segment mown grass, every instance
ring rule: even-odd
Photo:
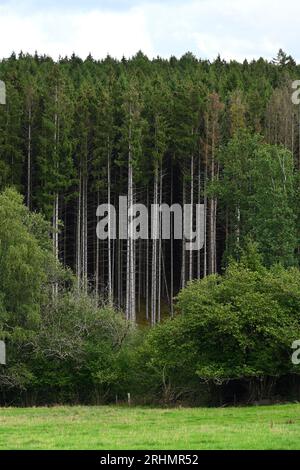
[[[182,408],[172,409],[132,408],[111,406],[101,407],[6,408],[0,409],[0,449],[113,449],[172,449],[177,450],[194,449],[300,449],[300,404],[260,407],[222,408]]]

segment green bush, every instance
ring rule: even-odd
[[[41,396],[53,395],[55,397],[59,394],[62,400],[101,403],[113,398],[123,378],[121,356],[132,327],[126,322],[121,314],[106,306],[98,307],[96,299],[87,294],[75,290],[61,293],[44,309],[40,326],[36,339],[33,361],[34,377],[35,375],[34,389],[39,391]]]
[[[125,344],[129,339],[132,328],[120,313],[105,304],[99,307],[95,298],[72,287],[74,280],[69,272],[63,269],[53,256],[49,236],[50,226],[39,214],[30,213],[23,204],[22,197],[12,189],[7,189],[0,196],[0,339],[5,339],[7,346],[7,366],[0,366],[0,398],[5,403],[27,403],[31,404],[57,402],[102,402],[113,399],[118,392],[125,395],[122,386],[127,383],[125,361],[122,357],[129,354]],[[57,295],[53,295],[53,284],[58,286]]]
[[[223,276],[214,275],[199,281],[190,282],[187,287],[179,293],[177,306],[179,314],[174,320],[168,321],[154,329],[149,333],[145,346],[149,373],[153,371],[160,386],[160,394],[168,401],[176,400],[181,396],[189,394],[196,396],[202,394],[201,384],[208,384],[211,396],[216,387],[227,388],[234,384],[239,391],[244,391],[243,399],[257,400],[271,396],[278,378],[298,371],[291,363],[291,345],[294,340],[300,338],[300,271],[295,268],[285,269],[280,266],[275,266],[270,269],[263,268],[254,246],[250,246],[239,262],[232,262]]]

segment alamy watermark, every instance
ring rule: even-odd
[[[295,365],[299,365],[300,363],[300,340],[295,340],[292,344],[292,349],[294,349],[295,350],[293,354],[292,355],[292,363]]]
[[[300,104],[300,80],[296,80],[294,81],[293,81],[291,86],[293,90],[295,90],[292,94],[291,99],[293,104],[298,105]]]
[[[6,350],[5,343],[4,341],[0,341],[0,365],[5,365],[6,363]]]
[[[6,87],[4,82],[0,80],[0,105],[5,105],[6,103]]]
[[[204,237],[205,213],[204,204],[186,204],[182,207],[179,203],[171,206],[167,204],[152,204],[150,210],[142,203],[128,205],[128,200],[126,196],[119,196],[119,210],[117,211],[113,204],[102,204],[97,207],[96,216],[101,218],[97,225],[97,236],[100,240],[104,240],[108,239],[112,240],[119,239],[124,240],[131,239],[136,240],[140,239],[165,240],[184,240],[186,251],[200,250],[204,245]]]

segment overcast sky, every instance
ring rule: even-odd
[[[14,51],[46,53],[55,58],[74,53],[84,58],[90,53],[96,58],[102,58],[109,54],[120,59],[124,55],[129,58],[140,49],[150,57],[175,55],[179,57],[187,51],[193,52],[197,57],[213,59],[220,53],[223,58],[239,60],[257,58],[262,56],[270,60],[281,47],[300,63],[300,0],[205,0],[168,0],[162,1],[134,0],[0,0],[0,57],[7,57]]]

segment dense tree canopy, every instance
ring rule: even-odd
[[[268,395],[297,372],[290,363],[291,341],[299,337],[299,224],[300,116],[299,107],[292,103],[292,81],[299,78],[300,68],[289,55],[281,50],[272,62],[261,59],[250,62],[223,61],[219,56],[214,62],[198,59],[189,52],[180,58],[150,60],[140,52],[130,59],[82,60],[75,55],[55,61],[46,56],[14,55],[0,61],[0,79],[6,83],[7,100],[0,110],[0,334],[7,342],[9,365],[0,369],[1,400],[6,403],[16,399],[20,402],[85,401],[101,402],[122,399],[131,391],[139,401],[174,401],[188,397],[208,402],[214,399],[216,383],[223,394],[221,400],[252,400]],[[141,202],[150,210],[152,204],[190,204],[189,227],[196,226],[196,203],[203,206],[204,244],[199,250],[187,251],[185,240],[177,240],[171,223],[170,240],[164,240],[159,229],[157,238],[100,240],[96,233],[97,222],[96,209],[102,203],[107,204],[108,221],[111,225],[111,206],[120,215],[119,196],[127,196],[128,206]],[[150,222],[158,229],[163,219],[155,209]],[[127,224],[117,221],[117,231]]]
[[[180,59],[149,59],[140,52],[128,60],[117,61],[110,57],[98,62],[90,56],[84,61],[74,55],[55,62],[48,56],[14,55],[0,62],[0,77],[7,85],[7,104],[0,107],[0,188],[13,185],[23,194],[28,208],[42,212],[53,226],[53,255],[77,275],[79,286],[105,296],[124,309],[129,319],[156,323],[167,313],[174,314],[173,297],[188,280],[219,272],[229,255],[236,256],[249,234],[258,243],[267,265],[278,262],[288,265],[298,264],[298,207],[297,172],[300,167],[299,112],[291,100],[291,81],[297,77],[299,68],[289,55],[280,50],[273,62],[263,60],[226,63],[219,57],[213,62],[199,60],[188,52]],[[152,203],[199,203],[205,206],[205,246],[198,252],[188,252],[175,241],[139,241],[127,244],[122,240],[107,242],[96,238],[96,206],[102,203],[118,204],[118,195],[127,195],[129,202],[143,203],[149,208]],[[194,210],[191,222],[196,222]]]

